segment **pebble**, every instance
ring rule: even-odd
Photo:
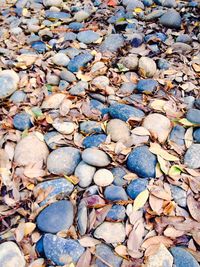
[[[100,52],[115,52],[124,45],[124,39],[122,35],[120,34],[110,34],[109,36],[105,38],[105,39],[102,43],[99,48]]]
[[[126,214],[126,210],[124,206],[118,205],[113,205],[111,209],[109,211],[106,217],[106,220],[109,221],[123,221],[125,218]]]
[[[131,95],[136,88],[136,84],[129,82],[125,82],[125,84],[124,82],[118,91],[117,94],[120,95],[124,96]]]
[[[131,55],[129,55],[126,57],[120,58],[122,59],[118,62],[121,64],[125,67],[129,69],[130,70],[137,70],[139,62],[139,60],[137,56],[135,55],[129,54]]]
[[[84,27],[84,24],[79,22],[72,22],[68,25],[69,29],[72,29],[74,31],[78,31]]]
[[[194,102],[195,107],[198,109],[200,109],[200,99],[196,99]]]
[[[106,169],[100,169],[96,171],[93,178],[95,184],[99,186],[104,187],[109,185],[113,182],[114,178],[112,172]]]
[[[135,199],[142,191],[146,190],[148,183],[148,179],[144,179],[138,178],[139,179],[135,179],[132,181],[130,183],[127,187],[127,191],[126,189],[128,195],[131,199]]]
[[[31,47],[36,51],[39,53],[44,53],[47,49],[46,44],[44,42],[40,41],[34,41],[36,42],[32,42]]]
[[[113,184],[119,186],[123,186],[128,183],[127,182],[124,178],[123,180],[123,178],[127,173],[125,169],[121,167],[116,167],[111,170],[111,171],[114,177],[114,179]]]
[[[186,152],[184,158],[184,164],[188,167],[192,169],[195,169],[200,167],[200,144],[192,144]]]
[[[41,231],[49,233],[56,233],[60,231],[69,229],[69,228],[72,224],[73,223],[74,215],[73,207],[70,201],[62,200],[61,201],[55,202],[47,207],[41,211],[36,220],[37,226]]]
[[[0,98],[1,100],[4,99],[9,96],[17,90],[17,88],[19,81],[19,77],[17,73],[15,71],[11,70],[2,70],[4,71],[0,71],[0,85],[1,83]]]
[[[78,204],[77,225],[78,229],[80,234],[83,235],[86,233],[88,224],[88,214],[87,207],[84,201],[81,201],[79,205]]]
[[[71,83],[71,82],[75,82],[76,80],[76,76],[71,72],[65,69],[60,72],[60,77],[61,79]]]
[[[70,18],[71,17],[69,13],[65,12],[56,11],[48,10],[45,12],[45,15],[47,19],[56,20],[65,20]]]
[[[57,236],[52,234],[45,234],[44,237],[43,241],[44,251],[47,259],[51,260],[54,264],[61,266],[65,265],[69,265],[72,262],[76,263],[85,250],[80,244],[78,241],[70,238],[66,239]]]
[[[51,152],[47,160],[47,167],[50,173],[60,175],[66,174],[64,175],[69,175],[73,174],[74,171],[77,166],[81,160],[81,156],[79,150],[75,148],[71,147],[61,147],[63,148],[59,148]]]
[[[44,140],[49,148],[53,150],[57,148],[59,141],[60,140],[64,139],[63,138],[63,136],[56,131],[50,131],[52,132],[47,132],[44,136]]]
[[[190,266],[191,267],[199,267],[199,265],[195,258],[185,249],[181,247],[172,247],[170,250],[171,254],[173,255],[174,261],[175,266],[180,267]]]
[[[86,20],[90,17],[90,14],[84,10],[81,10],[75,13],[77,14],[74,15],[74,19],[78,22],[82,22]]]
[[[122,263],[122,258],[116,255],[111,248],[107,245],[103,244],[100,244],[96,246],[96,255],[98,256],[109,264],[113,267],[120,267]],[[95,263],[97,267],[104,267],[106,266],[100,259],[96,258],[96,262]]]
[[[86,30],[88,31],[83,31],[78,33],[77,35],[77,39],[81,42],[86,44],[90,44],[96,42],[100,37],[101,36],[97,33],[91,30]]]
[[[180,42],[184,43],[189,44],[192,42],[192,39],[189,34],[181,34],[176,38],[176,42]]]
[[[110,200],[108,201],[113,201],[128,200],[128,197],[123,187],[114,185],[109,185],[111,186],[107,186],[104,193],[105,199]]]
[[[41,141],[33,132],[25,137],[20,140],[17,144],[15,148],[14,159],[15,163],[21,166],[33,165],[39,162],[47,163],[46,162],[49,153],[48,149],[44,141]]]
[[[183,208],[187,206],[186,199],[187,196],[186,191],[179,187],[178,186],[170,185],[171,190],[172,194],[172,196],[174,200],[179,206],[183,207]]]
[[[15,243],[11,241],[8,241],[1,244],[0,245],[0,266],[3,267],[25,267],[26,263],[24,257],[21,252],[19,248]]]
[[[116,142],[121,141],[128,139],[130,135],[130,131],[128,126],[124,121],[117,119],[111,119],[107,124],[106,131],[108,135],[110,135],[112,141]]]
[[[191,121],[189,122],[200,124],[200,110],[198,109],[189,109],[186,115],[187,120]]]
[[[67,67],[69,71],[74,72],[78,72],[81,67],[85,67],[89,61],[90,62],[93,58],[93,57],[90,53],[86,52],[81,54],[80,54],[71,59]]]
[[[67,66],[70,60],[68,56],[67,56],[63,53],[59,53],[55,54],[52,58],[52,62],[57,65],[60,66]]]
[[[64,40],[67,41],[72,41],[76,40],[77,36],[78,35],[72,32],[68,32],[64,34]]]
[[[119,222],[114,223],[110,222],[104,222],[99,226],[97,227],[94,233],[94,236],[99,239],[103,239],[106,243],[120,243],[124,241],[125,239],[126,234],[125,233],[125,229],[122,223],[117,223]]]
[[[174,126],[170,134],[169,139],[171,141],[177,144],[177,145],[184,146],[185,142],[185,133],[186,131],[184,127],[179,125],[175,125],[177,126]]]
[[[139,92],[144,93],[153,93],[151,92],[155,91],[158,86],[158,82],[152,79],[143,79],[145,80],[141,80],[137,83],[137,87],[136,87]]]
[[[86,92],[84,91],[88,89],[88,83],[84,81],[79,81],[77,84],[72,87],[69,91],[70,94],[74,96],[81,96],[85,95]]]
[[[84,133],[85,134],[100,133],[104,132],[102,130],[101,123],[96,121],[88,120],[90,121],[85,121],[80,123],[80,131]]]
[[[46,204],[49,200],[62,196],[63,197],[69,196],[72,192],[74,188],[73,184],[68,181],[67,179],[63,178],[60,178],[52,180],[48,181],[45,181],[41,183],[38,184],[34,189],[34,195],[37,196],[40,192],[41,190],[49,192],[48,194],[42,202],[40,202],[40,206],[42,206]],[[51,189],[50,192],[47,190]]]
[[[81,161],[76,168],[74,173],[77,178],[78,176],[79,182],[79,186],[84,188],[89,186],[92,182],[92,180],[96,170],[96,168],[87,164],[83,161]]]
[[[68,135],[74,132],[76,125],[76,124],[72,122],[60,121],[56,119],[52,124],[52,125],[59,133]]]
[[[154,114],[148,114],[150,115],[146,116],[142,124],[142,126],[146,128],[151,134],[154,138],[159,139],[157,140],[161,143],[164,143],[166,140],[167,139],[172,127],[171,128],[171,123],[169,119],[163,115],[156,113],[152,113]]]
[[[198,128],[194,130],[193,134],[194,140],[198,143],[200,143],[200,128]]]
[[[164,7],[173,8],[174,6],[174,9],[177,5],[176,0],[164,0],[163,5]]]
[[[161,24],[162,25],[168,28],[172,28],[179,29],[181,26],[182,20],[180,15],[177,11],[172,9],[173,10],[169,10],[164,14],[162,15],[159,21]]]
[[[110,164],[110,159],[108,155],[103,151],[99,150],[96,148],[88,148],[83,151],[82,156],[83,161],[90,165],[97,167],[104,167]]]
[[[99,89],[106,89],[107,86],[109,86],[109,79],[105,76],[99,76],[95,78],[92,80],[92,85],[98,88]]]
[[[107,135],[103,134],[96,134],[89,136],[85,137],[85,139],[84,139],[82,144],[85,148],[98,147],[100,144],[105,142],[107,137]]]
[[[160,58],[159,60],[158,58],[157,65],[158,69],[163,70],[168,70],[170,67],[170,63],[165,59]]]
[[[47,7],[55,6],[56,7],[60,7],[62,5],[63,1],[64,0],[43,0],[43,4]]]
[[[58,76],[51,73],[48,73],[46,77],[47,83],[51,85],[58,85],[60,81],[60,80]]]
[[[71,59],[80,54],[82,52],[78,49],[73,47],[68,47],[68,48],[64,50],[66,55]]]
[[[148,57],[141,57],[139,60],[139,72],[143,77],[147,77],[149,78],[153,77],[156,72],[157,68],[156,64],[154,60]]]
[[[109,108],[109,113],[112,118],[119,119],[126,122],[128,120],[133,117],[135,118],[142,119],[144,116],[145,115],[144,112],[136,108],[125,104],[121,104],[115,103],[116,104],[112,104]]]
[[[10,100],[11,101],[16,104],[23,102],[26,102],[26,93],[25,93],[22,91],[16,91],[11,95]]]
[[[126,162],[127,166],[129,170],[135,173],[140,177],[148,178],[153,177],[155,177],[155,172],[156,162],[157,164],[156,156],[150,152],[148,147],[146,146],[141,146],[133,149],[131,153],[129,155]]]
[[[131,44],[131,46],[136,48],[140,46],[143,42],[143,35],[139,33],[134,33],[132,37]]]
[[[13,124],[15,128],[16,129],[21,131],[25,131],[23,130],[28,129],[32,127],[33,125],[31,121],[31,117],[28,113],[22,112],[24,113],[19,113],[14,116],[13,120]]]

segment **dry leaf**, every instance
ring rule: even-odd
[[[122,245],[117,245],[119,246],[115,247],[115,251],[119,256],[123,257],[127,255],[128,255],[127,248],[126,246]]]
[[[90,262],[91,264],[91,257],[92,259],[91,254],[91,253],[88,248],[81,256],[78,261],[76,265],[76,267],[89,267],[91,266]]]
[[[189,211],[191,215],[196,221],[200,222],[200,211],[199,213],[200,207],[200,202],[195,200],[192,195],[193,194],[189,194],[187,198],[187,204]]]
[[[36,227],[36,224],[30,222],[26,222],[28,223],[25,223],[24,235],[26,236],[32,233]]]
[[[150,132],[144,127],[137,127],[135,128],[130,132],[136,135],[142,136],[146,136],[146,135],[150,136]]]
[[[155,236],[151,237],[145,240],[142,245],[141,247],[145,249],[147,249],[149,246],[158,244],[162,243],[167,247],[169,247],[173,245],[173,241],[169,238],[164,236]]]
[[[149,149],[153,154],[161,156],[164,159],[170,161],[177,161],[180,159],[175,156],[170,154],[165,150],[157,143],[150,143],[150,147]]]
[[[101,243],[100,241],[94,238],[87,236],[84,237],[78,240],[80,244],[84,247],[91,247],[96,246],[96,245]]]
[[[147,190],[142,191],[139,195],[138,195],[134,201],[133,208],[134,211],[136,211],[143,207],[145,204],[149,196],[149,191]]]
[[[173,239],[174,239],[183,235],[184,233],[184,231],[176,230],[173,226],[169,226],[165,229],[164,234],[164,235]]]
[[[157,213],[159,216],[162,212],[163,200],[159,198],[158,198],[155,196],[151,194],[150,193],[149,199],[149,203],[153,211]]]
[[[184,137],[185,141],[186,148],[188,148],[192,145],[193,141],[193,127],[189,127],[191,128],[188,128],[186,132]]]
[[[158,111],[163,111],[163,108],[166,103],[166,101],[158,99],[154,100],[152,103],[151,101],[150,107]]]
[[[184,170],[178,165],[174,165],[170,167],[168,174],[171,178],[177,178],[178,177],[179,179],[181,172]]]
[[[161,157],[158,155],[157,157],[160,167],[160,168],[163,172],[164,174],[168,174],[169,168],[170,167],[169,162],[165,160]]]

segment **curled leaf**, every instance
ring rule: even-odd
[[[137,211],[138,210],[144,206],[149,196],[149,191],[147,190],[145,190],[141,192],[136,198],[133,205],[133,211]]]

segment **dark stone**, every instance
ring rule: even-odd
[[[181,34],[177,37],[176,42],[180,42],[190,44],[192,42],[192,38],[187,34]]]
[[[194,140],[198,143],[200,143],[200,128],[199,128],[195,129],[195,130],[193,134]]]
[[[87,53],[83,53],[76,56],[72,59],[70,61],[67,67],[69,71],[74,72],[78,72],[81,67],[85,67],[89,61],[90,62],[93,58],[93,57],[90,53],[86,52]]]
[[[94,134],[96,135],[87,136],[83,141],[83,143],[82,143],[85,148],[96,147],[98,147],[101,143],[105,142],[105,141],[107,137],[107,135],[103,134]]]
[[[46,44],[44,42],[40,41],[35,41],[37,42],[33,42],[31,45],[32,48],[39,53],[44,53],[45,52],[47,48],[46,49]]]
[[[159,60],[158,58],[157,65],[158,69],[163,70],[168,70],[170,68],[170,64],[167,60],[160,58]]]
[[[175,125],[177,126],[174,126],[170,134],[169,139],[170,140],[177,144],[181,146],[184,146],[185,142],[184,141],[185,135],[185,131],[186,131],[184,127],[179,125]]]
[[[102,133],[103,131],[100,123],[99,122],[88,120],[90,121],[85,121],[80,123],[80,131],[86,134],[98,133]]]
[[[131,182],[128,186],[126,192],[127,190],[127,193],[131,199],[135,199],[139,194],[147,188],[148,183],[148,179],[143,179],[145,178],[141,179],[139,178],[137,179],[136,179],[132,181]]]
[[[185,249],[181,247],[172,247],[170,250],[170,251],[174,258],[174,265],[177,267],[187,267],[185,266],[192,267],[199,267],[199,265],[195,258]]]
[[[188,120],[193,123],[200,124],[200,110],[196,109],[189,109],[186,115],[187,120]]]
[[[106,220],[111,221],[123,221],[126,215],[126,210],[124,206],[118,205],[113,205],[111,209],[109,211],[106,217]]]
[[[200,99],[196,99],[194,103],[195,107],[198,109],[200,109]]]
[[[30,118],[32,117],[27,113],[19,113],[15,115],[13,119],[13,123],[14,127],[18,130],[23,131],[26,129],[28,129],[32,127],[33,126]]]
[[[181,26],[181,24],[182,20],[180,15],[177,11],[173,10],[168,10],[165,14],[161,16],[160,21],[161,24],[166,27],[171,28],[179,29]]]
[[[154,42],[152,43],[156,42],[154,43],[160,42],[164,42],[167,38],[168,37],[164,34],[160,32],[153,34],[149,34],[144,37],[145,42],[152,42],[150,43]]]
[[[45,257],[43,243],[44,236],[42,236],[37,242],[35,248],[36,252],[40,255],[38,256]]]
[[[158,86],[158,82],[152,79],[143,79],[145,80],[140,80],[137,85],[137,87],[136,87],[139,92],[148,93],[152,93]]]
[[[104,194],[106,199],[111,201],[128,200],[127,194],[126,193],[124,189],[120,186],[111,185],[107,187],[106,188]]]

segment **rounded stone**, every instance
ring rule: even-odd
[[[130,135],[130,131],[128,126],[124,121],[117,119],[113,119],[108,122],[106,130],[107,134],[110,135],[112,141],[116,142],[121,141],[128,139]]]
[[[26,263],[24,257],[21,252],[19,248],[15,243],[11,241],[8,241],[1,244],[0,245],[0,266],[5,267],[25,267]]]
[[[90,136],[84,137],[86,138],[82,141],[84,142],[82,143],[85,148],[98,147],[100,144],[105,142],[107,137],[105,134],[95,134]]]
[[[69,175],[73,174],[75,169],[81,160],[81,155],[78,149],[71,147],[61,147],[63,148],[59,148],[51,152],[47,160],[47,167],[50,173],[61,175],[66,174],[64,175]]]
[[[33,133],[21,139],[18,143],[15,148],[14,159],[15,163],[22,166],[33,165],[39,162],[44,162],[45,164],[49,153],[48,148],[45,143],[45,142],[42,141]]]
[[[115,201],[128,200],[128,197],[123,187],[114,185],[111,185],[107,187],[106,188],[104,192],[105,199],[112,201]]]
[[[103,131],[101,125],[101,123],[96,121],[88,120],[90,121],[84,121],[80,123],[80,131],[84,133],[85,134],[100,133],[104,132]]]
[[[139,146],[141,147],[137,147],[134,149],[132,151],[129,155],[126,163],[129,170],[135,173],[140,177],[148,178],[153,177],[155,177],[155,171],[157,160],[155,155],[150,152],[148,147],[146,146]]]
[[[106,243],[120,243],[124,241],[126,236],[125,229],[122,223],[103,222],[100,226],[97,227],[94,233],[94,236],[99,239],[103,239]]]
[[[146,128],[151,134],[154,138],[159,139],[157,140],[161,143],[164,143],[166,140],[167,139],[172,127],[169,119],[163,115],[156,113],[152,113],[154,114],[149,114],[144,120],[142,126]]]
[[[25,102],[26,100],[26,93],[25,93],[22,91],[16,91],[11,95],[10,100],[11,101],[16,104],[18,103]]]
[[[189,109],[186,115],[187,120],[191,121],[193,123],[200,124],[200,110],[198,109]]]
[[[75,176],[77,176],[79,180],[79,186],[84,188],[89,186],[92,182],[92,180],[96,170],[96,168],[87,164],[83,161],[81,161],[78,165],[75,170]]]
[[[186,191],[179,187],[178,186],[170,185],[171,190],[172,194],[172,196],[174,200],[179,206],[183,207],[183,208],[187,206],[187,202],[186,197],[187,199],[187,195]]]
[[[121,167],[116,167],[111,170],[111,171],[114,177],[114,179],[113,184],[118,186],[122,186],[127,184],[127,180],[123,179],[123,178],[127,173],[125,169]]]
[[[87,44],[93,43],[99,39],[100,37],[101,36],[97,33],[91,30],[86,30],[88,31],[83,31],[78,33],[77,35],[77,39],[81,42]]]
[[[0,99],[4,99],[9,96],[15,91],[17,90],[17,88],[19,81],[19,77],[17,73],[15,71],[11,70],[4,70],[0,72],[0,82],[1,86],[0,95]]]
[[[185,156],[184,157],[184,164],[188,167],[194,169],[199,168],[200,166],[200,144],[194,144],[189,147],[189,148],[186,152]]]
[[[158,58],[157,65],[158,69],[163,70],[168,70],[170,68],[170,64],[166,59],[160,58],[159,60]]]
[[[60,66],[67,66],[70,61],[69,57],[67,56],[63,53],[59,53],[55,54],[52,58],[52,62],[57,65]]]
[[[139,92],[144,93],[151,93],[156,90],[156,89],[158,86],[158,82],[152,79],[142,79],[144,80],[140,80],[137,85],[137,87],[136,87]]]
[[[137,70],[139,61],[138,57],[135,55],[131,55],[132,54],[128,55],[128,56],[121,59],[120,62],[122,65],[130,70]]]
[[[99,150],[96,148],[88,148],[83,151],[82,156],[83,161],[90,165],[97,167],[104,167],[110,164],[110,159],[108,155],[103,151]]]
[[[61,6],[63,2],[63,0],[43,0],[43,4],[47,7],[55,6],[56,7],[61,7]]]
[[[77,22],[81,22],[87,19],[88,17],[89,19],[90,14],[84,10],[81,10],[77,12],[76,13],[74,17],[74,18]]]
[[[160,23],[164,26],[170,28],[174,28],[178,29],[182,26],[181,25],[182,20],[180,14],[175,10],[169,10],[164,14],[162,15],[160,19]]]
[[[75,123],[71,122],[55,120],[52,125],[53,125],[53,126],[59,133],[68,135],[73,133],[75,129],[76,125]]]
[[[120,34],[109,34],[111,35],[107,36],[100,46],[99,50],[102,52],[115,52],[121,47],[124,45],[124,39],[122,35]]]
[[[69,71],[74,72],[78,72],[81,67],[85,67],[89,61],[90,62],[93,58],[93,57],[90,53],[86,52],[85,53],[79,54],[70,60],[70,61],[67,67]]]
[[[135,199],[139,194],[147,188],[148,183],[148,179],[143,179],[145,178],[141,179],[139,178],[137,179],[136,179],[132,181],[131,182],[128,186],[126,192],[127,190],[127,193],[131,199]]]
[[[109,211],[106,217],[106,220],[109,221],[123,221],[125,218],[126,214],[126,210],[124,206],[118,205],[113,205],[111,209]]]
[[[109,185],[113,182],[114,178],[112,172],[106,169],[99,169],[94,175],[93,179],[95,184],[99,186],[104,187]]]
[[[72,82],[76,81],[76,76],[71,72],[65,69],[66,70],[62,70],[60,73],[60,77],[63,81],[64,80],[68,82]]]
[[[141,57],[139,60],[139,72],[143,77],[147,77],[149,78],[153,77],[156,72],[157,69],[156,64],[154,60],[148,57]]]
[[[32,127],[32,123],[30,119],[32,117],[27,113],[19,113],[15,115],[13,119],[13,124],[15,128],[16,129],[21,131],[25,131],[23,130],[28,129]]]
[[[122,258],[116,255],[112,249],[107,245],[103,244],[100,244],[96,246],[96,255],[97,255],[102,259],[112,266],[113,267],[120,267],[122,263]],[[96,262],[95,262],[97,267],[106,267],[106,265],[98,258],[96,258]]]
[[[194,131],[193,135],[194,139],[197,143],[200,143],[200,128],[198,128]]]
[[[197,261],[187,250],[182,247],[172,247],[170,250],[171,254],[173,255],[174,261],[174,265],[178,267],[187,267],[185,266],[194,267],[199,267],[199,265]]]
[[[37,226],[41,231],[49,233],[56,233],[60,231],[69,229],[69,228],[72,224],[73,223],[74,215],[73,207],[70,201],[62,200],[61,200],[50,205],[43,210],[41,211],[36,220]]]
[[[174,126],[170,134],[169,139],[171,141],[177,144],[177,145],[184,146],[185,142],[185,133],[186,131],[184,127],[179,125],[175,125],[177,126]]]
[[[92,85],[98,88],[99,89],[106,89],[107,86],[109,86],[109,79],[105,76],[99,76],[95,78],[92,80]]]

